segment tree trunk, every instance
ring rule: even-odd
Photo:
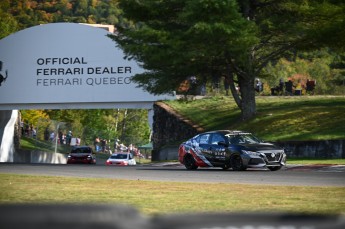
[[[231,68],[228,63],[227,66],[227,70],[226,79],[224,80],[229,80],[229,87],[232,95],[238,107],[242,110],[241,105],[241,99],[239,93],[236,88],[234,79],[234,75],[232,71],[231,72]]]
[[[240,106],[241,112],[241,116],[242,120],[247,120],[253,118],[256,114],[256,105],[255,96],[254,81],[254,77],[252,77],[245,79],[243,77],[239,77],[239,82],[241,97],[241,108]]]

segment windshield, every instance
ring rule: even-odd
[[[128,155],[127,157],[127,154],[115,154],[110,157],[112,159],[127,159]]]
[[[83,148],[78,148],[72,149],[71,153],[92,153],[92,152],[91,148],[85,148],[87,147]]]
[[[225,136],[228,137],[230,144],[253,144],[260,143],[263,142],[256,137],[251,134],[229,134]]]

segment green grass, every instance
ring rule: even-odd
[[[326,159],[318,158],[320,159],[304,158],[288,158],[287,160],[287,164],[296,164],[313,165],[319,164],[328,165],[345,165],[345,159]]]
[[[237,107],[232,97],[223,97],[213,97],[190,101],[181,100],[173,101],[166,101],[166,103],[179,113],[202,127],[206,130],[229,129],[233,129],[249,131],[254,133],[259,137],[267,141],[308,140],[326,140],[345,139],[345,96],[294,96],[280,97],[262,96],[256,97],[257,109],[257,114],[255,118],[246,122],[242,122],[240,118],[240,111]]]
[[[266,211],[273,212],[277,211],[299,213],[341,214],[345,213],[345,189],[341,187],[314,187],[255,185],[233,184],[218,184],[171,182],[145,181],[137,180],[133,181],[110,179],[79,178],[0,174],[0,203],[63,203],[126,204],[133,206],[144,214],[162,214],[200,212],[237,212],[241,211],[250,212]]]
[[[55,142],[47,141],[43,141],[32,138],[26,137],[22,137],[20,141],[20,148],[23,149],[30,150],[34,150],[48,152],[55,152]],[[58,143],[57,148],[57,152],[62,153],[69,153],[70,151],[70,147],[66,145],[59,145]]]

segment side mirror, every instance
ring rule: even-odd
[[[220,141],[219,140],[218,145],[226,147],[230,146],[225,142],[223,141]]]

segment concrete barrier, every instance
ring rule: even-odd
[[[66,164],[67,162],[67,156],[66,154],[56,153],[37,151],[23,150],[17,150],[14,154],[14,158],[13,162],[16,163],[34,163],[55,164]]]
[[[321,140],[319,141],[293,141],[275,142],[275,144],[285,148],[288,157],[295,157],[316,158],[323,158],[327,159],[338,158],[345,158],[345,140]]]
[[[165,147],[160,150],[159,152],[160,153],[155,155],[159,156],[155,158],[156,161],[173,160],[177,160],[178,158],[178,147],[176,146],[168,146],[170,147]]]

